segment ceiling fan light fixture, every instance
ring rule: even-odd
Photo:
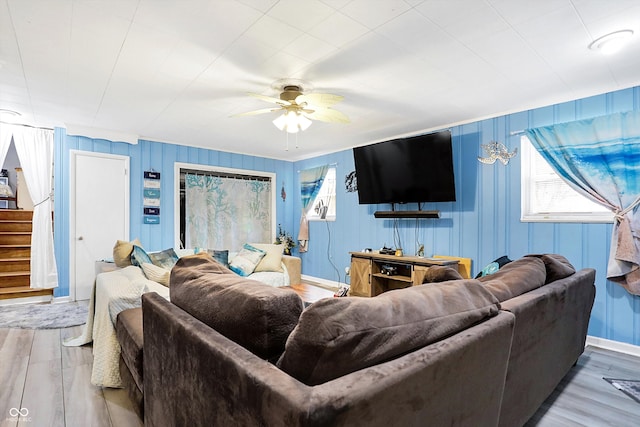
[[[287,111],[273,120],[273,123],[279,130],[288,132],[289,133],[295,133],[306,130],[313,122],[301,114],[294,111]]]
[[[634,33],[633,30],[625,29],[610,33],[598,38],[589,44],[589,49],[599,51],[606,55],[613,54],[619,51],[627,44]]]

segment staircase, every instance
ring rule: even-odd
[[[53,289],[30,289],[30,257],[31,247],[32,211],[0,209],[0,300],[41,296],[52,296]]]

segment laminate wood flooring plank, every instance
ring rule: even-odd
[[[23,397],[21,406],[29,411],[28,419],[22,419],[18,424],[19,427],[37,426],[48,427],[65,427],[64,400],[62,384],[61,361],[59,355],[56,359],[37,362],[32,359],[32,363],[29,363]]]
[[[613,387],[601,378],[603,377],[626,378],[637,378],[640,358],[593,347],[588,347],[575,365],[531,419],[527,422],[526,427],[598,426],[633,427],[640,426],[640,404]]]
[[[18,421],[18,417],[12,417],[10,412],[12,408],[21,409],[22,398],[27,374],[27,370],[32,343],[34,334],[32,330],[18,329],[8,329],[2,333],[4,338],[0,350],[0,427],[16,426]]]
[[[65,424],[67,427],[80,426],[110,427],[111,425],[108,411],[101,388],[91,384],[91,364],[80,364],[77,366],[62,369],[62,373],[64,397]]]
[[[109,413],[112,426],[123,427],[141,427],[144,425],[135,411],[132,403],[127,394],[126,390],[122,389],[103,388],[103,393]]]
[[[30,355],[32,343],[34,338],[35,330],[25,329],[6,329],[7,332],[0,348],[0,354],[10,353],[17,357],[22,357]]]
[[[65,369],[81,365],[92,364],[93,362],[92,345],[88,344],[78,347],[70,347],[62,346],[62,342],[67,339],[76,337],[81,335],[82,331],[82,326],[77,326],[75,327],[65,328],[61,330],[60,341],[62,360],[62,368]]]
[[[40,330],[35,330],[33,343],[30,355],[30,364],[46,361],[61,360],[61,346],[60,329],[42,329]]]

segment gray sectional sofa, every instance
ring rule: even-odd
[[[321,300],[304,309],[300,298],[291,290],[269,287],[238,277],[205,256],[183,257],[171,272],[171,303],[152,293],[143,295],[142,311],[122,312],[117,321],[124,358],[139,359],[120,364],[123,369],[140,369],[144,372],[122,376],[141,379],[139,402],[143,402],[145,426],[207,425],[290,426],[425,426],[517,426],[525,423],[561,380],[583,351],[588,321],[595,294],[595,271],[589,268],[576,273],[567,260],[557,254],[523,257],[488,278],[452,280],[388,292],[374,298],[347,297]]]

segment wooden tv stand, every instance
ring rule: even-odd
[[[388,255],[376,253],[351,252],[350,283],[350,296],[372,297],[389,290],[403,288],[422,284],[425,276],[430,266],[439,265],[450,265],[457,269],[458,260],[453,260],[405,256]],[[384,264],[396,267],[394,275],[388,275],[382,272]]]

